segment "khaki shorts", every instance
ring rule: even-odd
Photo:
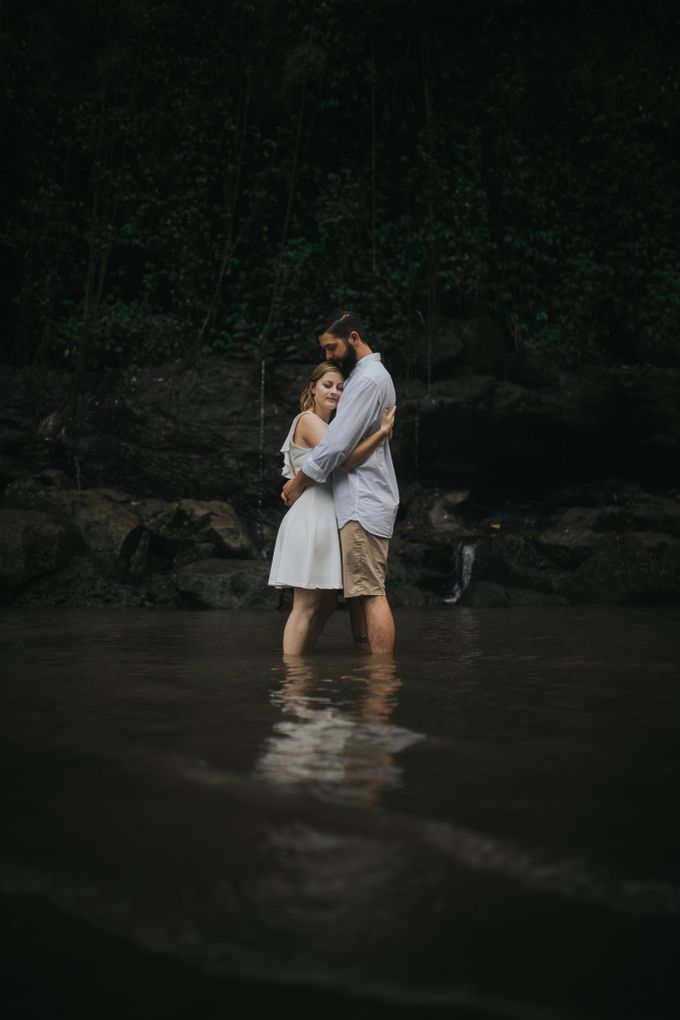
[[[343,575],[343,590],[345,597],[373,596],[385,594],[385,582],[389,544],[389,539],[368,533],[357,521],[350,521],[340,529]]]

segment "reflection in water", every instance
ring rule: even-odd
[[[270,694],[271,701],[281,709],[283,718],[276,723],[254,770],[254,776],[280,786],[306,786],[325,799],[357,806],[369,806],[377,802],[383,790],[401,785],[401,770],[394,762],[394,754],[423,739],[422,735],[389,722],[398,702],[397,693],[402,681],[396,676],[396,664],[391,656],[373,656],[364,658],[351,672],[336,676],[328,676],[320,660],[298,657],[284,657],[284,678]]]
[[[52,976],[63,968],[65,993],[29,1015],[222,1017],[235,989],[214,982],[214,976],[248,977],[267,999],[251,1012],[329,1018],[459,1016],[675,1020],[680,993],[676,948],[680,923],[680,843],[676,806],[680,797],[680,718],[677,610],[563,607],[483,611],[460,607],[397,613],[398,663],[346,652],[346,622],[339,613],[329,623],[321,656],[281,662],[275,621],[262,614],[186,614],[141,611],[7,612],[1,615],[0,764],[3,776],[0,888],[13,902],[7,924],[9,962],[24,960],[18,988],[22,1008],[31,985],[52,992]],[[167,972],[211,976],[181,1000],[153,966],[143,987],[130,947],[167,959]],[[337,1008],[292,1000],[285,989],[326,989],[343,993]],[[111,1004],[111,988],[130,989],[120,1009]],[[97,930],[114,938],[110,951],[93,940]],[[216,991],[215,1009],[200,1009],[210,987]],[[73,1010],[72,972],[83,1008]]]

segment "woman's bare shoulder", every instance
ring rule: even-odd
[[[313,411],[309,410],[300,414],[293,438],[293,442],[297,445],[305,445],[311,447],[316,446],[328,425]]]

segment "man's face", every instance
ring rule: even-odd
[[[345,340],[327,332],[320,335],[319,340],[320,345],[324,352],[326,360],[332,361],[340,367],[345,373],[349,374],[356,364],[357,360],[356,352],[352,346]]]

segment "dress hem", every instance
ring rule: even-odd
[[[304,590],[338,591],[343,591],[342,585],[337,586],[333,585],[325,586],[313,586],[311,587],[303,585],[283,582],[279,583],[273,583],[269,582],[267,587],[272,587],[277,589],[292,588],[301,588]]]

